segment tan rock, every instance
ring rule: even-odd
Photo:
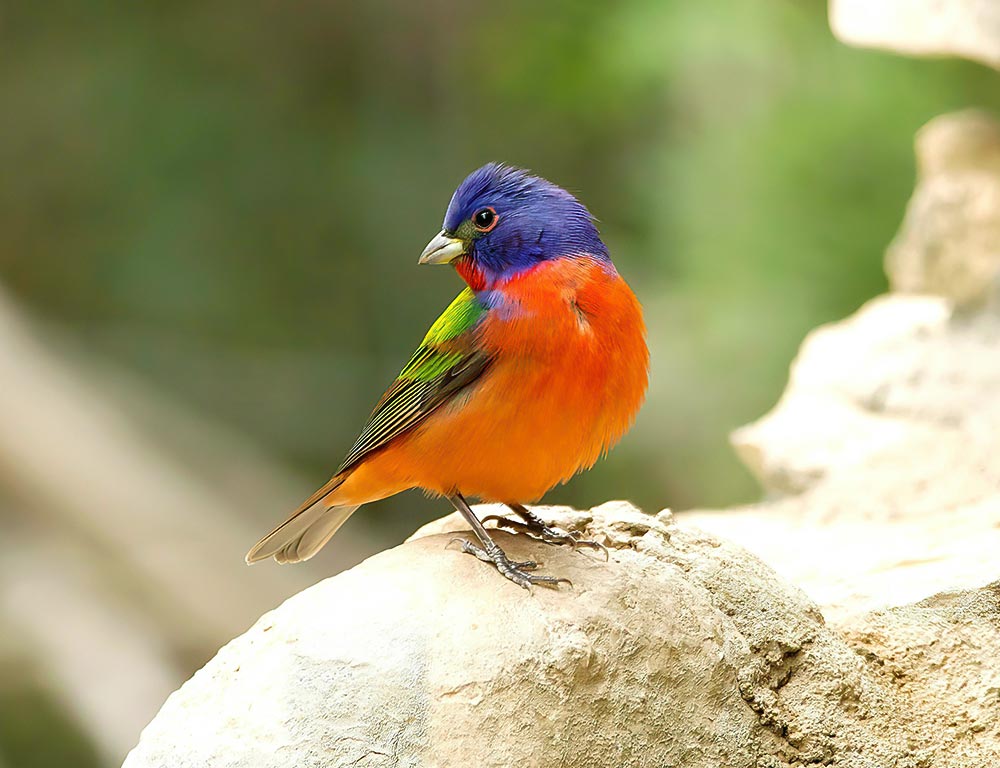
[[[946,299],[893,295],[873,300],[853,317],[811,333],[795,361],[787,390],[770,414],[733,434],[737,450],[776,500],[735,510],[684,512],[679,518],[745,546],[818,601],[828,619],[910,603],[939,591],[976,588],[1000,576],[996,554],[1000,549],[1000,317],[989,311],[956,314]]]
[[[951,310],[943,300],[932,298],[891,298],[875,299],[850,319],[820,328],[809,335],[791,369],[789,384],[776,409],[761,419],[734,432],[731,439],[738,454],[768,492],[801,493],[834,473],[853,470],[887,447],[901,445],[912,439],[915,422],[880,416],[885,409],[903,407],[902,400],[912,398],[909,387],[929,385],[919,374],[927,341],[944,336]],[[928,399],[936,409],[950,406],[933,398],[941,393],[934,391]]]
[[[914,55],[951,55],[967,57],[1000,68],[1000,5],[994,0],[830,0],[830,24],[836,36],[846,43],[866,47],[880,48]]]
[[[946,297],[961,305],[978,305],[995,298],[1000,288],[1000,122],[981,112],[972,111],[936,117],[919,132],[916,143],[919,174],[918,185],[910,202],[902,228],[887,252],[886,267],[893,291],[933,294]]]
[[[736,451],[775,500],[743,509],[687,512],[683,519],[746,546],[820,603],[828,619],[836,620],[860,612],[905,605],[939,591],[976,588],[1000,576],[995,554],[1000,550],[1000,326],[996,298],[1000,277],[1000,124],[982,113],[968,112],[934,119],[918,135],[919,183],[902,229],[887,253],[887,267],[895,293],[872,300],[852,317],[811,332],[792,367],[789,384],[776,407],[760,420],[733,433]]]
[[[910,731],[925,734],[924,742],[938,758],[927,765],[956,766],[1000,766],[1000,665],[996,664],[1000,640],[1000,581],[978,590],[937,595],[914,605],[889,610],[854,620],[841,629],[847,641],[867,662],[867,667],[886,686],[895,691],[902,706],[911,714]]]
[[[774,766],[838,759],[844,766],[906,765],[913,748],[886,735],[899,723],[892,693],[865,670],[865,662],[825,626],[817,609],[801,592],[779,581],[769,568],[740,549],[674,524],[669,513],[649,517],[624,504],[609,504],[586,513],[549,509],[559,521],[605,540],[612,549],[611,562],[499,533],[498,537],[513,556],[545,559],[546,571],[573,578],[573,590],[523,592],[474,559],[446,547],[452,534],[431,532],[463,528],[458,518],[448,517],[414,539],[295,596],[227,646],[168,701],[126,761],[126,768],[206,766],[654,766]]]

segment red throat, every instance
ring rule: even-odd
[[[485,289],[486,285],[486,279],[484,273],[476,266],[468,255],[463,255],[454,262],[455,269],[473,291],[481,291]]]

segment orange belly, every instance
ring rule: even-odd
[[[648,378],[648,357],[641,308],[628,286],[617,274],[589,260],[578,259],[545,264],[504,289],[512,311],[491,313],[483,323],[482,345],[494,354],[494,362],[481,378],[454,401],[434,412],[422,424],[362,462],[329,499],[336,504],[361,504],[414,487],[445,495],[457,492],[482,499],[515,503],[535,501],[552,487],[590,466],[628,431],[645,396]]]

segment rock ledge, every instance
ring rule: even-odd
[[[126,768],[254,766],[726,766],[730,768],[827,764],[840,766],[929,766],[942,745],[960,740],[984,766],[989,729],[996,729],[996,706],[980,703],[977,714],[954,707],[946,712],[941,698],[920,702],[929,689],[918,685],[926,659],[910,657],[889,639],[908,633],[929,642],[927,627],[956,638],[997,629],[984,605],[958,598],[887,615],[843,635],[826,626],[818,606],[746,551],[678,523],[669,512],[648,515],[617,501],[584,513],[557,507],[542,511],[565,527],[605,541],[611,550],[610,561],[498,533],[501,544],[515,557],[545,560],[546,571],[568,576],[574,588],[558,592],[537,588],[528,595],[477,561],[446,546],[461,520],[451,515],[422,529],[409,541],[290,599],[223,650],[170,698],[125,762]],[[891,662],[911,676],[907,697],[885,666]],[[986,694],[995,680],[963,678]],[[956,612],[954,605],[981,605]]]

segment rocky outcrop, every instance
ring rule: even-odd
[[[552,508],[546,513],[567,527],[602,539],[611,549],[611,562],[499,533],[504,545],[517,558],[546,558],[546,570],[572,578],[573,590],[522,592],[474,559],[446,547],[461,519],[451,516],[428,527],[407,543],[294,597],[228,646],[167,702],[125,764],[129,767],[421,765],[548,766],[663,765],[743,767],[792,764],[897,765],[930,747],[918,732],[908,733],[894,688],[825,623],[817,606],[746,551],[676,524],[669,512],[651,517],[619,502],[584,513]]]
[[[893,290],[910,293],[927,293],[943,296],[959,306],[975,306],[996,300],[1000,292],[1000,122],[978,110],[936,117],[917,135],[918,186],[910,202],[902,228],[887,252],[886,267]]]
[[[921,177],[902,229],[889,251],[886,268],[896,292],[873,300],[852,317],[811,333],[793,365],[787,389],[773,412],[732,435],[737,452],[776,501],[737,510],[686,513],[685,520],[745,545],[820,602],[828,619],[917,601],[941,590],[972,589],[1000,577],[1000,370],[1000,321],[995,292],[1000,281],[1000,217],[992,203],[1000,203],[1000,126],[978,112],[939,117],[921,131],[917,143]]]
[[[1000,396],[1000,317],[988,311],[969,314],[940,297],[889,295],[872,301],[849,320],[818,330],[809,337],[793,367],[788,389],[772,413],[732,436],[739,453],[776,500],[739,509],[683,513],[682,519],[747,547],[820,602],[828,619],[915,601],[942,590],[975,588],[1000,577]]]
[[[977,590],[939,594],[913,605],[880,611],[848,621],[839,628],[841,635],[866,662],[866,669],[883,685],[892,690],[906,721],[904,735],[915,748],[913,753],[930,766],[1000,766],[1000,666],[997,662],[1000,645],[1000,581]]]
[[[978,592],[941,596],[914,606],[881,612],[837,629],[827,626],[818,605],[745,550],[678,523],[669,512],[649,516],[624,503],[611,503],[587,512],[551,507],[544,513],[563,526],[603,540],[611,550],[610,561],[500,533],[498,537],[514,557],[545,559],[546,570],[573,579],[573,590],[523,592],[448,544],[461,519],[453,515],[422,529],[412,540],[289,600],[229,645],[168,700],[125,763],[126,768],[209,766],[607,766],[773,767],[809,765],[864,766],[983,766],[997,761],[1000,720],[1000,618],[996,585]]]
[[[953,55],[966,57],[1000,68],[1000,5],[993,0],[830,0],[830,23],[835,34],[845,42],[862,46],[880,48],[911,54],[926,55]]]

